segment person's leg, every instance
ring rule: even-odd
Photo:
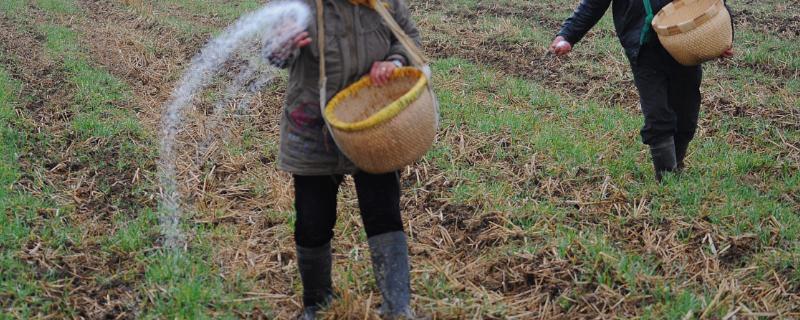
[[[397,173],[392,173],[375,175],[362,172],[354,176],[359,200],[359,204],[368,239],[376,282],[383,297],[383,303],[381,309],[383,316],[389,318],[412,318],[413,314],[410,305],[410,267],[408,255],[408,247],[400,210],[400,190],[399,177]]]
[[[669,80],[667,74],[662,70],[663,62],[661,57],[654,48],[643,47],[638,62],[632,65],[635,83],[639,92],[642,111],[646,122],[641,130],[642,142],[650,146],[657,181],[661,179],[662,175],[666,172],[675,171],[677,164],[675,152],[674,137],[677,119],[675,113],[668,104],[668,96]]]
[[[675,137],[676,157],[678,169],[683,169],[688,147],[694,137],[697,127],[701,101],[701,95],[700,88],[702,80],[702,66],[697,66],[689,67],[681,66],[676,64],[675,71],[670,75],[669,96],[669,105],[675,111],[677,118],[676,132]]]
[[[303,298],[304,310],[303,319],[314,319],[318,310],[329,302],[333,294],[331,277],[332,259],[330,242],[333,236],[333,230],[336,221],[337,199],[338,188],[342,180],[342,176],[294,176],[295,194],[295,205],[297,216],[295,227],[295,237],[298,267],[303,285]]]
[[[395,172],[375,175],[363,172],[360,172],[354,176],[359,205],[368,238],[391,232],[403,232],[403,223],[400,210],[400,188],[399,175]]]

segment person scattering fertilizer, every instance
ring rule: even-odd
[[[633,72],[635,84],[639,92],[641,106],[645,121],[641,134],[643,142],[649,145],[655,170],[655,176],[660,182],[665,173],[682,170],[690,141],[694,138],[697,127],[701,98],[700,87],[702,79],[702,66],[682,66],[664,48],[650,25],[654,14],[672,2],[671,0],[582,0],[570,18],[565,21],[561,30],[550,46],[550,51],[559,56],[567,55],[572,49],[601,18],[613,2],[613,16],[616,32],[628,58]],[[733,57],[734,53],[731,47],[722,54],[723,58]]]
[[[322,10],[324,25],[324,52],[320,53],[318,23],[314,20],[310,27],[268,58],[273,65],[289,68],[289,80],[281,126],[279,168],[293,174],[296,212],[295,235],[298,266],[303,286],[303,300],[304,310],[301,319],[314,319],[321,308],[333,299],[331,272],[332,265],[331,242],[337,214],[337,193],[345,175],[353,175],[362,218],[368,239],[375,278],[383,298],[380,312],[384,318],[409,318],[413,316],[410,304],[410,288],[408,247],[400,210],[400,192],[399,173],[371,174],[360,171],[338,148],[325,124],[320,107],[320,55],[325,59],[327,81],[325,102],[368,73],[377,86],[385,85],[395,69],[408,64],[407,53],[367,0],[305,0],[316,16]],[[381,5],[386,5],[396,22],[419,45],[419,33],[412,20],[405,0],[384,0]]]

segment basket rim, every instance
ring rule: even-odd
[[[417,99],[427,85],[428,80],[421,70],[414,67],[403,67],[395,69],[389,80],[410,76],[419,78],[412,88],[402,96],[377,112],[365,119],[355,122],[347,122],[340,119],[336,116],[334,111],[345,99],[354,95],[359,91],[365,88],[373,85],[370,76],[364,76],[359,80],[335,95],[325,108],[324,117],[330,126],[336,129],[349,132],[369,129],[391,120],[393,118]]]
[[[696,18],[676,24],[667,26],[661,25],[658,24],[659,20],[672,11],[677,10],[675,7],[688,2],[696,2],[700,0],[678,0],[672,2],[663,8],[655,17],[652,22],[652,27],[659,35],[666,36],[670,36],[685,33],[693,30],[701,26],[721,13],[721,11],[726,9],[723,0],[718,0],[704,12]]]

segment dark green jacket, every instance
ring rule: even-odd
[[[604,15],[610,5],[612,8],[614,25],[616,33],[630,61],[636,63],[641,45],[640,41],[646,15],[644,0],[582,0],[573,13],[565,22],[559,34],[573,45],[580,41],[587,33]],[[665,6],[672,2],[672,0],[650,0],[654,13],[658,12]],[[651,29],[653,39],[658,40]]]
[[[281,121],[281,132],[279,168],[296,175],[322,175],[355,173],[358,169],[338,149],[324,123],[319,104],[319,51],[317,43],[316,0],[304,0],[312,10],[312,22],[308,30],[313,43],[295,54],[289,64],[289,78],[283,115]],[[392,59],[407,61],[405,51],[376,12],[368,7],[352,5],[346,0],[324,0],[326,50],[327,86],[327,102],[338,92],[369,73],[374,62]],[[395,19],[411,38],[419,43],[419,33],[412,20],[405,0],[385,0]]]

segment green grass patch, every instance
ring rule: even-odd
[[[505,293],[496,288],[453,285],[451,277],[469,277],[439,272],[435,267],[480,263],[501,268],[504,261],[525,262],[519,270],[535,269],[540,258],[553,265],[553,275],[564,274],[549,300],[561,311],[591,312],[585,298],[609,289],[632,299],[642,299],[638,315],[645,319],[680,319],[700,316],[720,287],[702,282],[682,268],[699,261],[667,260],[643,247],[639,232],[646,226],[666,243],[714,259],[714,250],[697,240],[708,234],[722,239],[716,250],[740,237],[749,241],[718,269],[722,278],[729,269],[751,272],[736,279],[742,291],[773,286],[763,280],[785,277],[785,291],[800,289],[797,201],[800,185],[796,164],[781,142],[800,140],[800,134],[790,126],[777,127],[769,112],[729,116],[725,107],[703,116],[703,126],[690,150],[689,169],[681,176],[669,176],[663,184],[655,183],[646,147],[639,142],[638,131],[643,119],[633,106],[612,105],[621,90],[632,93],[625,60],[607,15],[562,67],[572,72],[562,80],[570,85],[599,81],[591,99],[578,98],[572,87],[526,75],[513,75],[455,57],[434,62],[434,84],[441,103],[442,138],[425,158],[425,171],[448,183],[427,184],[424,180],[414,185],[436,203],[447,203],[446,223],[422,227],[452,231],[459,241],[480,243],[471,248],[457,247],[453,252],[427,251],[437,243],[416,243],[412,249],[441,255],[422,258],[415,268],[414,291],[427,306],[442,302],[433,312],[445,318],[513,317],[520,308],[511,297],[543,280],[511,269],[501,279],[522,286]],[[49,22],[35,27],[70,92],[66,100],[45,107],[64,107],[65,132],[33,133],[21,106],[20,85],[0,69],[0,220],[0,307],[13,318],[29,318],[51,313],[65,317],[80,316],[65,296],[53,299],[44,293],[72,278],[55,270],[35,270],[20,254],[38,244],[60,258],[81,252],[79,248],[101,248],[95,255],[107,263],[120,256],[128,265],[112,273],[89,273],[97,286],[112,286],[119,282],[136,292],[135,315],[145,319],[239,318],[257,313],[270,317],[271,302],[250,295],[268,285],[219,262],[216,249],[238,239],[237,225],[203,218],[227,216],[223,209],[207,213],[187,213],[181,227],[190,239],[187,250],[152,249],[159,246],[158,216],[153,200],[154,134],[137,121],[133,94],[127,84],[97,64],[81,44],[81,31],[58,23],[66,16],[82,19],[79,6],[72,0],[36,0]],[[542,53],[556,31],[550,25],[568,16],[575,1],[540,2],[456,0],[420,18],[439,30],[425,37],[439,41],[461,41],[455,36],[464,26],[491,44],[535,46]],[[770,75],[781,68],[797,68],[796,44],[747,29],[741,35],[743,68],[714,63],[707,68],[706,95],[716,102],[730,96],[733,104],[770,112],[798,106],[799,81]],[[109,226],[104,232],[89,231],[77,207],[48,203],[51,190],[41,180],[43,168],[25,158],[32,146],[42,150],[63,150],[75,169],[95,173],[93,192],[101,195]],[[261,5],[259,1],[166,1],[146,1],[137,12],[176,30],[178,37],[205,37],[236,17]],[[262,123],[246,122],[240,140],[225,145],[224,151],[235,158],[255,153],[274,160],[279,145],[263,135]],[[336,265],[339,278],[360,304],[375,288],[361,262]],[[266,206],[267,225],[281,224],[272,237],[290,237],[295,215]],[[267,198],[273,191],[263,176],[253,174],[239,181],[254,197]],[[493,16],[452,15],[494,6],[522,10]],[[337,225],[338,236],[363,242],[364,233],[348,222]],[[7,0],[0,7],[6,16],[26,11],[26,1]],[[32,179],[42,195],[25,194],[15,186],[20,179]],[[414,225],[414,241],[440,240]],[[364,259],[360,249],[345,248],[336,254]],[[709,317],[722,318],[728,305],[711,308]],[[449,253],[477,261],[447,261]],[[128,183],[140,168],[143,176],[137,183]],[[56,182],[56,192],[67,190]],[[739,300],[756,312],[759,308]]]
[[[145,274],[145,286],[156,290],[148,290],[156,293],[151,297],[152,303],[142,317],[146,319],[235,319],[241,314],[249,314],[256,310],[267,315],[271,314],[269,303],[264,299],[243,299],[247,292],[254,291],[251,279],[235,274],[229,277],[223,278],[218,267],[213,264],[211,243],[203,239],[211,238],[215,231],[198,229],[198,243],[193,243],[193,247],[190,251],[174,250],[166,250],[157,252],[147,258],[148,264]]]
[[[750,265],[761,248],[790,248],[796,241],[800,221],[796,214],[797,207],[785,198],[786,194],[797,190],[797,178],[792,166],[783,159],[784,149],[774,146],[762,146],[757,150],[728,143],[725,137],[746,127],[756,136],[770,136],[768,121],[760,119],[726,119],[712,123],[715,135],[699,135],[692,146],[689,171],[679,177],[671,177],[662,185],[654,181],[646,147],[637,140],[642,116],[619,108],[611,108],[594,101],[579,101],[559,95],[532,81],[500,77],[492,71],[463,60],[450,58],[434,62],[435,83],[447,84],[438,91],[445,130],[467,134],[467,146],[478,148],[490,161],[475,163],[471,160],[482,156],[458,154],[458,141],[441,141],[428,156],[455,185],[448,194],[451,202],[476,206],[486,210],[512,213],[512,223],[532,232],[541,230],[530,229],[543,217],[553,218],[546,224],[569,225],[579,222],[569,216],[577,213],[569,201],[575,200],[570,193],[551,197],[544,195],[538,185],[508,185],[508,167],[522,166],[535,151],[544,165],[543,179],[550,177],[574,182],[579,189],[585,175],[606,176],[631,199],[651,198],[652,214],[644,219],[655,225],[664,220],[690,222],[705,218],[718,228],[720,233],[734,237],[755,236],[758,242],[753,250],[734,262],[738,265]],[[658,276],[658,262],[636,252],[629,251],[608,234],[579,225],[534,234],[553,240],[545,244],[533,242],[525,246],[557,248],[561,257],[581,266],[595,266],[583,274],[585,282],[657,296],[658,305],[648,311],[655,318],[681,318],[690,312],[700,312],[717,288],[694,284],[686,288],[687,275],[669,275],[658,282],[643,280]],[[601,193],[590,188],[591,194],[580,197],[583,202],[603,201]],[[507,140],[507,146],[491,139],[499,134]],[[516,214],[510,207],[527,207]],[[775,220],[778,228],[764,222]],[[742,281],[757,281],[754,277]],[[497,161],[511,161],[505,165]],[[430,285],[437,286],[434,278]]]
[[[0,11],[8,17],[13,18],[26,12],[27,8],[26,6],[28,2],[27,0],[5,0],[0,3]]]
[[[40,223],[39,212],[48,210],[51,206],[41,197],[47,194],[36,196],[19,188],[17,183],[24,174],[20,164],[21,156],[30,148],[30,122],[18,108],[24,99],[21,95],[21,84],[10,77],[4,66],[0,66],[0,213],[0,265],[0,307],[11,316],[26,318],[32,315],[33,309],[41,308],[46,309],[51,308],[51,303],[37,297],[43,288],[38,286],[36,280],[32,275],[33,271],[30,265],[19,258],[19,253],[22,248],[28,245],[34,234],[39,231],[37,227]]]
[[[51,13],[60,14],[76,14],[79,10],[76,4],[73,0],[35,0],[38,7]]]

